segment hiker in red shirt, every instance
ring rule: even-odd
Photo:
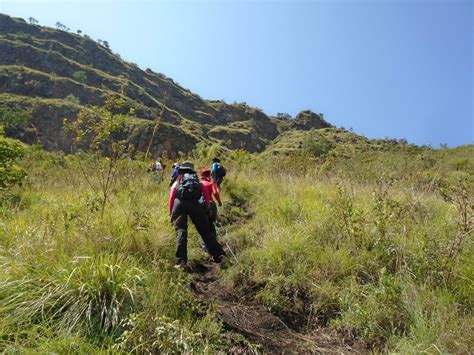
[[[210,200],[208,213],[211,231],[217,239],[216,225],[215,224],[217,220],[217,207],[213,199],[213,196],[217,202],[220,207],[222,204],[219,193],[219,189],[217,185],[212,181],[211,176],[211,169],[207,168],[200,169],[200,177],[201,185],[203,189],[203,195],[205,200],[208,194]],[[203,201],[206,203],[208,201]]]

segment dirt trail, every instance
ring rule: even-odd
[[[292,330],[280,319],[250,297],[239,297],[219,279],[220,266],[207,264],[193,264],[190,269],[194,274],[192,285],[193,290],[200,301],[206,304],[217,304],[219,317],[227,330],[240,334],[253,344],[258,345],[258,349],[265,353],[309,353],[318,354],[367,353],[367,349],[363,343],[326,328],[313,329],[303,333]],[[243,350],[235,348],[235,353]]]
[[[219,317],[227,330],[242,335],[250,344],[255,345],[258,352],[267,353],[289,354],[294,353],[329,354],[364,354],[368,352],[365,343],[324,327],[302,331],[296,331],[291,329],[279,318],[273,314],[262,305],[256,302],[251,292],[245,295],[237,293],[220,279],[220,265],[195,262],[191,265],[189,271],[193,273],[193,279],[191,286],[197,298],[204,304],[217,304]],[[228,226],[235,226],[245,222],[253,216],[245,201],[234,201],[234,206],[240,209],[242,213],[236,218],[231,214],[224,214],[221,218],[221,223]],[[249,348],[236,347],[232,353],[249,353]]]

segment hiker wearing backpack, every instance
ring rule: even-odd
[[[177,234],[177,247],[175,263],[175,268],[185,268],[187,265],[187,236],[188,232],[187,228],[188,216],[189,216],[205,244],[207,250],[212,257],[213,262],[219,263],[225,255],[221,245],[217,242],[216,238],[211,229],[209,220],[206,214],[210,207],[210,203],[211,197],[198,178],[191,162],[186,161],[181,164],[178,173],[178,177],[171,187],[169,203],[169,211],[171,218],[171,222],[174,226]],[[199,201],[202,197],[204,201],[204,210]]]
[[[173,169],[169,186],[171,187],[176,180],[178,176],[179,172],[179,168],[180,166],[178,162],[174,163],[172,167]]]
[[[211,175],[213,180],[217,185],[220,189],[220,186],[226,174],[226,170],[224,166],[221,163],[219,158],[214,158],[212,161]]]
[[[200,172],[200,177],[201,183],[206,194],[209,194],[210,198],[210,209],[206,211],[208,211],[208,215],[211,231],[217,239],[216,225],[215,224],[217,220],[217,207],[214,201],[213,196],[217,202],[220,207],[222,204],[219,193],[219,190],[215,183],[211,179],[211,169],[207,168],[203,168]],[[203,199],[200,203],[204,203]],[[201,244],[203,247],[205,246]]]

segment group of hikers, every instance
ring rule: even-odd
[[[210,254],[210,262],[221,263],[226,253],[217,239],[216,223],[217,219],[217,205],[222,206],[219,192],[226,173],[226,171],[219,158],[213,158],[211,168],[201,168],[198,174],[191,162],[174,163],[170,183],[169,212],[171,221],[177,234],[177,245],[174,268],[187,269],[187,254],[188,218],[190,218],[201,238],[201,247]],[[153,170],[160,182],[163,180],[164,166],[162,162],[158,160],[153,164]]]

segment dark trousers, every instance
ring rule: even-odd
[[[177,234],[177,240],[176,263],[187,262],[187,253],[188,215],[198,231],[198,232],[204,242],[209,253],[216,261],[220,260],[221,256],[225,255],[221,245],[217,241],[215,235],[212,230],[208,217],[205,211],[199,203],[198,201],[191,201],[175,199],[171,216],[171,222],[174,226]]]
[[[224,177],[218,177],[214,174],[210,176],[212,177],[214,183],[217,184],[217,185],[219,188],[222,183],[224,179]]]
[[[204,210],[209,222],[210,231],[214,238],[217,240],[217,232],[216,228],[217,214],[217,207],[216,203],[212,200],[211,199],[209,211],[207,210],[205,205],[204,202],[201,202],[201,206],[203,210]],[[202,249],[206,249],[206,245],[204,241],[204,240],[201,239],[201,245]]]

